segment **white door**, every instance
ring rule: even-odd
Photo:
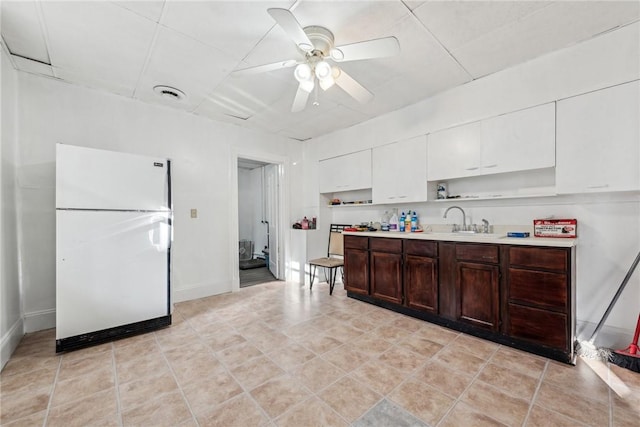
[[[266,219],[268,223],[269,268],[275,278],[279,279],[279,268],[280,250],[278,242],[278,231],[279,179],[278,171],[280,166],[273,164],[265,166],[265,191],[264,193],[266,210]]]
[[[156,212],[151,213],[100,211],[79,211],[57,210],[56,215],[56,338],[61,339],[169,315],[168,250],[170,237],[169,214]]]

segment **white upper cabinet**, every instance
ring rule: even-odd
[[[555,166],[555,104],[551,103],[433,133],[428,136],[428,181],[452,179],[481,175],[530,170]]]
[[[320,193],[330,193],[371,188],[372,184],[371,149],[319,161],[319,187]]]
[[[372,173],[373,189],[372,187],[372,199],[374,204],[384,204],[427,201],[427,150],[426,135],[413,138],[379,147],[373,148],[372,159],[373,168]]]
[[[607,191],[629,191],[640,190],[640,81],[628,83],[563,100],[558,102],[558,112],[556,185],[558,193],[577,193]]]

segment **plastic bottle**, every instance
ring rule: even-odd
[[[404,232],[405,230],[405,221],[406,217],[404,212],[402,212],[400,217],[399,224],[399,230],[400,232]]]
[[[418,227],[418,220],[417,213],[414,211],[411,217],[411,232],[416,232]]]
[[[305,216],[301,223],[302,229],[306,229],[305,230],[309,229],[309,222],[306,216]]]
[[[399,225],[397,213],[394,209],[394,211],[389,221],[389,231],[398,231],[398,225]]]
[[[389,225],[390,217],[388,211],[387,212],[386,210],[381,219],[381,231],[389,231]]]
[[[410,232],[411,230],[411,219],[412,217],[410,209],[407,213],[405,220],[405,230],[406,232]]]

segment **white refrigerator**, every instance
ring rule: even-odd
[[[56,352],[72,350],[154,330],[171,324],[171,293],[170,282],[172,227],[171,181],[171,160],[62,144],[56,144]]]

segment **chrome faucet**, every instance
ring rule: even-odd
[[[460,231],[465,231],[467,230],[466,221],[466,215],[463,209],[458,206],[452,206],[448,208],[447,208],[444,213],[443,218],[447,218],[447,215],[450,210],[455,208],[460,210],[461,211],[463,220],[462,225],[462,230]]]
[[[482,228],[482,232],[485,233],[489,233],[490,227],[488,220],[484,219],[482,219],[482,224],[483,222]]]

